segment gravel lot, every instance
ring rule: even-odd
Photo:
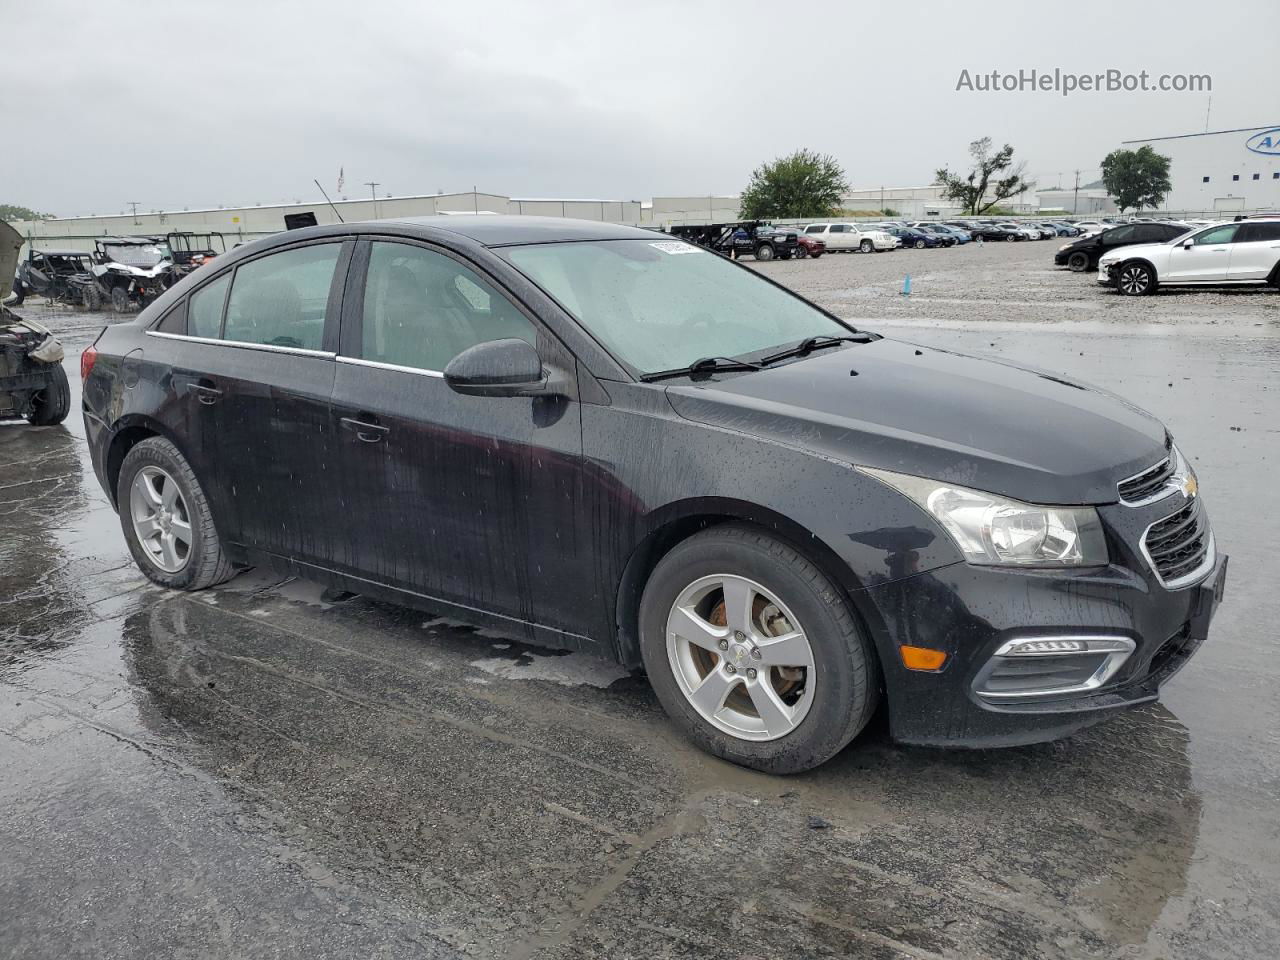
[[[589,658],[527,648],[486,631],[358,597],[339,601],[314,584],[250,573],[197,595],[154,588],[130,563],[115,515],[93,477],[78,417],[57,428],[0,425],[0,865],[0,958],[417,958],[854,958],[1273,959],[1280,936],[1280,679],[1274,623],[1280,622],[1274,473],[1280,453],[1280,299],[1274,291],[1172,294],[1127,301],[1050,265],[1053,242],[762,263],[759,270],[886,334],[1035,364],[1110,387],[1164,417],[1195,462],[1221,548],[1232,556],[1227,596],[1209,641],[1154,706],[1127,713],[1060,743],[995,751],[954,752],[897,747],[878,723],[821,770],[784,780],[736,768],[699,753],[674,734],[644,681]],[[26,309],[64,337],[75,408],[79,406],[78,356],[105,320],[30,301]],[[910,271],[914,294],[897,293]]]

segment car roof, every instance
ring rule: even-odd
[[[398,218],[389,222],[426,227],[459,235],[488,247],[525,244],[592,240],[653,239],[653,231],[599,221],[552,217],[507,215],[457,214],[450,215]]]
[[[54,256],[85,257],[91,255],[87,252],[82,250],[60,249],[40,249],[31,251],[34,254]]]

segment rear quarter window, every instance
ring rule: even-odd
[[[191,295],[187,311],[185,333],[194,336],[216,339],[220,337],[223,307],[230,282],[230,274],[226,274],[203,287]]]

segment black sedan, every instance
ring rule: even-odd
[[[970,227],[974,239],[981,239],[985,241],[1006,241],[1010,242],[1026,240],[1027,236],[1022,233],[1016,228],[1006,225],[991,223],[986,224],[976,223]]]
[[[1096,271],[1101,257],[1110,250],[1129,245],[1166,242],[1189,231],[1189,225],[1177,223],[1134,223],[1110,228],[1060,246],[1054,257],[1054,263],[1059,266],[1066,266],[1074,272]]]
[[[892,735],[909,743],[1002,745],[1057,738],[1125,707],[1148,702],[1205,639],[1225,573],[1191,470],[1158,420],[1107,394],[1049,375],[862,332],[752,271],[693,245],[638,229],[552,218],[460,216],[311,227],[249,243],[182,280],[131,322],[107,327],[82,357],[84,417],[93,465],[140,569],[161,586],[196,591],[254,564],[497,628],[532,643],[571,648],[643,668],[673,722],[699,746],[737,763],[784,774],[817,766],[851,741],[883,703]]]

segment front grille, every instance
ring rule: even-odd
[[[1118,489],[1121,500],[1131,505],[1142,503],[1162,491],[1174,476],[1177,467],[1173,457],[1168,457],[1150,468],[1118,484]]]
[[[1163,585],[1168,588],[1180,586],[1207,564],[1212,548],[1212,535],[1199,497],[1191,500],[1177,512],[1151,525],[1144,534],[1142,545],[1144,553]]]

